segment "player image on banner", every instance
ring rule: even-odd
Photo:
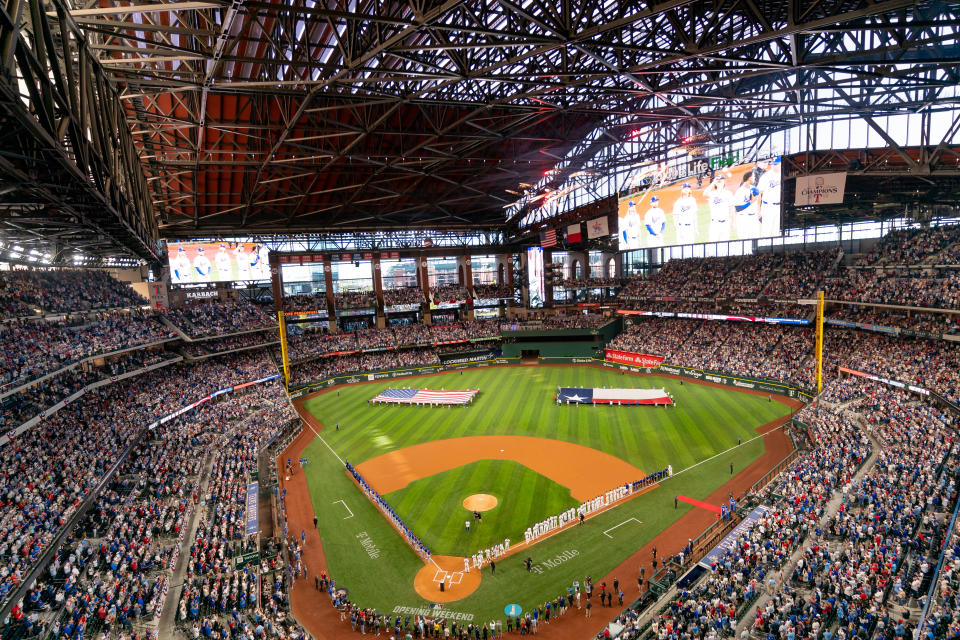
[[[623,197],[618,203],[618,237],[621,250],[629,250],[701,243],[754,239],[779,235],[781,222],[780,181],[780,158],[772,158],[753,163],[744,163],[706,172],[677,182],[648,188]]]
[[[204,247],[201,246],[196,249],[198,253],[193,262],[196,273],[195,280],[198,282],[208,282],[212,281],[212,272],[213,268],[211,263],[204,253]]]
[[[733,198],[734,220],[736,231],[738,237],[758,237],[761,230],[759,216],[759,191],[755,185],[755,172],[749,172],[743,175],[742,181]]]
[[[640,243],[642,221],[635,201],[630,201],[627,205],[627,212],[625,218],[625,224],[621,226],[621,235],[625,243],[629,245]]]
[[[191,282],[191,263],[183,247],[178,247],[175,257],[170,260],[170,265],[171,279],[174,283],[187,282]]]
[[[780,157],[759,163],[757,169],[759,176],[756,183],[759,194],[760,205],[759,210],[762,237],[774,236],[779,233],[781,211],[781,166]]]
[[[223,281],[232,279],[232,259],[227,251],[225,243],[220,243],[218,251],[215,257],[215,264],[218,274],[218,280]]]
[[[238,269],[237,279],[242,280],[248,280],[251,278],[250,269],[250,261],[249,256],[243,243],[238,243],[238,244],[234,251],[235,256]]]
[[[691,183],[685,181],[681,188],[681,197],[675,201],[673,208],[674,223],[676,227],[676,236],[678,244],[691,244],[696,243],[698,204],[694,197]]]
[[[647,211],[644,217],[644,225],[648,235],[647,246],[652,247],[663,246],[664,235],[666,228],[666,214],[659,205],[659,198],[653,195],[650,199],[650,207]]]
[[[725,173],[718,173],[711,184],[704,190],[704,196],[707,200],[710,213],[710,223],[709,242],[722,242],[731,240],[732,207],[733,195],[727,187],[726,182],[729,172]]]
[[[251,254],[244,243],[222,242],[183,242],[169,244],[167,249],[171,284],[182,284],[226,282],[241,280],[268,280],[270,276],[269,265],[269,250],[264,244],[256,244]]]

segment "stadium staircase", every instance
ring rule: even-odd
[[[759,638],[764,637],[752,632],[757,611],[766,607],[772,596],[769,585],[765,584],[760,591],[760,597],[739,616],[735,634],[737,638],[743,630],[753,633],[754,637]],[[781,569],[777,580],[776,589],[782,588],[796,569],[798,561],[805,555],[806,544],[801,543]],[[851,479],[850,484],[859,480],[874,468],[881,446],[880,442],[874,438],[871,432],[865,431],[871,442],[871,449],[870,454]],[[844,501],[844,495],[839,489],[825,507],[823,516],[820,522],[821,526],[835,516]],[[858,422],[862,427],[866,424],[860,416]],[[825,626],[821,631],[827,630]]]
[[[175,324],[164,314],[160,314],[159,318],[162,324],[168,328],[172,330],[183,340],[187,342],[193,342],[194,340],[187,335],[182,329]]]

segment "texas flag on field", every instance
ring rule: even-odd
[[[567,243],[571,244],[580,243],[582,240],[581,230],[581,226],[578,222],[578,224],[571,225],[566,228],[566,237]]]
[[[657,389],[643,389],[621,388],[616,389],[596,388],[578,388],[558,387],[557,400],[561,403],[592,404],[648,405],[672,405],[673,401],[663,388]]]

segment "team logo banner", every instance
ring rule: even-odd
[[[657,368],[663,362],[665,358],[661,356],[635,353],[609,349],[605,349],[605,359],[612,362],[635,365],[641,367]]]
[[[846,172],[828,173],[796,177],[796,188],[795,205],[802,206],[833,204],[842,204],[844,196]]]
[[[606,216],[590,220],[587,224],[587,234],[589,239],[593,239],[610,235],[608,227],[608,222]]]

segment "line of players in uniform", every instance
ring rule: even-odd
[[[738,188],[733,193],[727,183],[731,176],[730,171],[718,172],[703,193],[710,211],[709,242],[722,242],[731,240],[731,232],[735,229],[739,240],[773,236],[779,234],[780,206],[780,157],[757,163],[755,168],[745,173]],[[636,202],[628,202],[623,240],[629,247],[663,247],[667,226],[666,212],[661,208],[658,195],[650,197],[650,207],[641,218]],[[699,203],[694,195],[691,183],[683,182],[680,196],[674,203],[672,211],[676,234],[676,244],[692,244],[705,240],[697,238],[698,214]],[[646,244],[639,241],[644,228],[648,234]]]
[[[253,244],[251,251],[247,251],[244,243],[240,243],[230,252],[227,247],[227,243],[219,243],[219,251],[215,254],[213,262],[207,257],[203,246],[197,247],[197,254],[191,262],[183,246],[178,247],[177,254],[171,261],[171,279],[173,283],[188,282],[208,282],[230,280],[264,280],[269,278],[268,248],[261,244]],[[232,266],[235,260],[237,267],[237,277],[234,278]],[[216,269],[216,278],[214,278],[214,264]]]

